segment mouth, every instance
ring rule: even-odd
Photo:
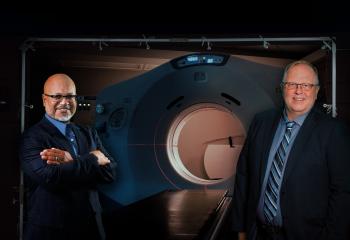
[[[56,111],[62,113],[63,114],[70,113],[71,112],[71,108],[67,106],[65,107],[60,107],[56,109]]]
[[[303,101],[306,99],[303,97],[294,97],[293,100],[298,101]]]
[[[59,109],[56,111],[58,111],[62,113],[66,113],[71,111],[68,109]]]

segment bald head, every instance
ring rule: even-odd
[[[65,122],[69,121],[76,111],[77,104],[75,96],[76,96],[76,88],[74,82],[68,75],[60,73],[61,74],[55,74],[49,77],[46,81],[44,85],[44,92],[42,96],[43,100],[43,104],[45,108],[46,113],[51,117],[55,119],[60,121]]]
[[[55,92],[60,91],[61,91],[64,89],[69,89],[73,90],[74,88],[74,92],[70,94],[76,94],[76,89],[74,81],[67,75],[66,74],[58,73],[60,74],[55,74],[49,77],[46,81],[44,85],[44,93],[49,94],[58,94]]]

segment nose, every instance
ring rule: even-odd
[[[60,99],[60,104],[65,105],[70,105],[70,100],[65,97],[62,97],[61,101]]]
[[[296,85],[295,92],[298,93],[302,93],[303,92],[302,85]]]
[[[61,103],[65,103],[69,101],[68,100],[67,98],[63,96],[61,100]]]

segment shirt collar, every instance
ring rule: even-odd
[[[305,113],[304,114],[299,116],[295,119],[294,118],[294,122],[300,126],[301,126],[308,115],[310,111],[309,111]],[[283,119],[285,123],[289,122],[286,112],[286,109],[284,109],[283,114]]]
[[[66,127],[68,122],[66,123],[62,122],[52,118],[53,117],[50,117],[46,112],[45,116],[64,136],[65,136]]]

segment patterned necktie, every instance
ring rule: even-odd
[[[273,218],[277,215],[278,198],[280,187],[282,180],[282,173],[284,166],[286,155],[286,151],[290,141],[292,129],[295,123],[296,122],[287,122],[285,132],[282,140],[278,148],[273,160],[270,171],[266,187],[264,202],[264,214],[266,219],[268,223],[272,223]]]
[[[72,129],[73,128],[72,124],[67,124],[66,127],[66,136],[68,139],[70,143],[73,148],[75,155],[77,155],[78,150],[78,146],[76,140],[75,135]]]

